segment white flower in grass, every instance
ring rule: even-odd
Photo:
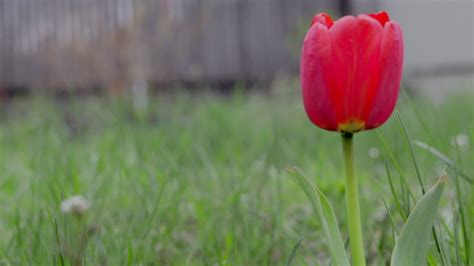
[[[64,213],[70,213],[78,215],[82,215],[83,214],[88,210],[90,206],[90,202],[80,195],[74,195],[62,201],[60,205],[60,210]]]
[[[454,147],[458,146],[460,148],[465,149],[469,144],[469,136],[466,134],[459,134],[451,138],[451,145]]]
[[[373,147],[369,149],[368,153],[369,157],[373,159],[377,159],[380,155],[380,151],[377,149],[379,148]]]

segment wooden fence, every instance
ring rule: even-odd
[[[132,80],[144,79],[155,84],[177,82],[203,83],[224,81],[269,79],[281,73],[293,74],[297,72],[301,41],[314,13],[324,11],[335,14],[336,1],[326,0],[36,0],[0,0],[0,87],[22,87],[40,89],[59,88],[121,87],[129,85]]]

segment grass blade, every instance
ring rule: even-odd
[[[456,172],[456,173],[467,181],[472,184],[473,183],[473,179],[465,174],[460,169],[456,167],[455,163],[451,160],[445,155],[438,150],[433,147],[426,144],[420,141],[414,139],[413,143],[417,146],[426,150],[443,162],[447,164],[449,168],[450,168]]]
[[[383,199],[383,203],[387,213],[392,226],[392,228],[396,235],[397,236],[399,235],[399,231],[397,225],[396,227],[396,223],[395,223],[392,215],[390,211],[390,209],[387,204],[385,200],[386,199]]]
[[[407,190],[408,195],[408,199],[410,199],[414,202],[416,202],[416,199],[407,182],[404,177],[405,176],[404,172],[396,159],[394,154],[390,148],[382,133],[378,130],[376,130],[376,132],[382,145],[383,145],[387,153],[389,154],[390,160],[397,171],[399,175],[401,183],[403,184],[402,188],[406,188]],[[406,202],[409,203],[409,200]],[[409,207],[408,204],[407,207]]]
[[[287,261],[286,264],[286,266],[291,266],[292,261],[294,257],[296,254],[296,252],[301,244],[304,238],[303,236],[299,238],[293,248],[291,252],[290,256]]]
[[[470,242],[467,229],[465,212],[464,211],[464,205],[462,199],[462,193],[458,178],[456,175],[455,180],[456,196],[458,208],[459,208],[459,213],[460,217],[459,218],[461,222],[461,228],[463,235],[463,239],[464,247],[466,251],[465,261],[467,265],[470,265]]]
[[[453,207],[453,224],[454,230],[453,228],[454,234],[454,248],[456,261],[456,265],[461,265],[461,261],[459,251],[460,247],[459,242],[459,237],[458,218],[459,220],[457,212],[454,206]]]
[[[421,126],[424,132],[427,133],[431,142],[434,143],[438,140],[435,138],[432,131],[430,127],[426,124],[425,119],[424,120],[419,112],[420,108],[416,108],[416,104],[413,101],[413,97],[412,97],[407,93],[406,89],[399,90],[404,97],[404,98],[408,103],[412,110],[418,122]]]
[[[395,189],[392,179],[391,173],[388,164],[388,162],[386,162],[385,165],[385,167],[387,175],[389,182],[390,190],[394,198],[395,202],[395,204],[400,215],[404,223],[406,220],[407,214],[406,214],[401,205],[396,192]]]
[[[416,172],[417,177],[422,191],[422,194],[425,194],[425,188],[423,180],[418,165],[412,145],[407,131],[400,114],[397,110],[396,112],[397,118],[402,132],[407,146],[408,146],[412,159]]]

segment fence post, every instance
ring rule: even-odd
[[[352,9],[351,0],[339,0],[339,11],[342,16],[346,15],[350,15],[352,13]]]

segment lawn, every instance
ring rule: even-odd
[[[225,96],[207,92],[196,94],[185,92],[152,96],[148,110],[135,111],[128,97],[86,97],[55,100],[41,94],[1,103],[0,125],[0,265],[285,265],[300,237],[305,237],[294,254],[293,265],[327,265],[329,258],[322,232],[306,196],[285,169],[296,166],[321,188],[334,206],[345,241],[348,237],[345,222],[343,169],[339,135],[319,129],[310,123],[303,109],[298,90],[276,89],[270,92],[235,93]],[[474,226],[474,199],[471,195],[472,184],[464,179],[474,177],[474,144],[474,98],[470,95],[449,96],[442,104],[432,104],[429,100],[403,92],[397,108],[410,140],[416,140],[435,148],[452,161],[457,171],[447,167],[448,181],[437,226],[442,253],[440,258],[434,243],[430,249],[431,261],[460,262],[474,261],[471,230]],[[427,188],[434,184],[447,164],[432,152],[412,144],[417,164],[416,168],[396,113],[380,129],[357,134],[355,143],[365,240],[369,265],[384,265],[389,259],[394,243],[394,231],[403,225],[391,192],[386,170],[387,164],[404,209],[414,205],[406,199],[407,189],[400,185],[404,177],[417,199],[422,195],[417,177],[417,168]],[[90,202],[90,208],[81,215],[61,212],[60,205],[63,200],[74,195],[81,195]],[[383,200],[387,203],[393,219],[388,215]],[[456,179],[461,187],[456,190]]]

